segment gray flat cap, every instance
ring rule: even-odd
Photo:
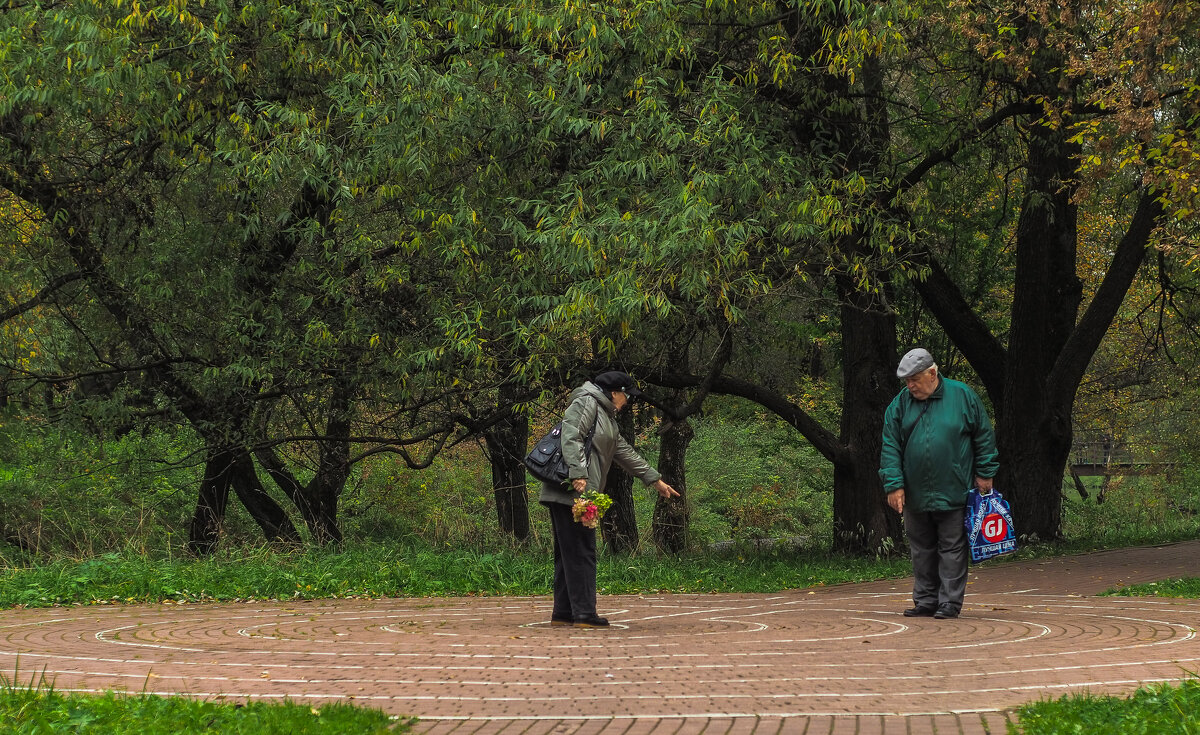
[[[897,377],[901,379],[905,379],[917,374],[933,366],[934,360],[931,354],[925,348],[915,348],[906,353],[901,360],[897,368],[896,373]]]

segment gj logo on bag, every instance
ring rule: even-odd
[[[1008,503],[996,489],[983,494],[973,487],[969,492],[964,523],[972,561],[976,562],[1016,551],[1016,539]]]

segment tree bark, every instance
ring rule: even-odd
[[[526,482],[526,471],[523,460],[528,440],[528,417],[510,408],[515,400],[516,386],[506,383],[501,386],[499,393],[500,409],[506,413],[501,420],[483,434],[488,451],[492,475],[492,483],[500,531],[524,543],[529,537],[530,523]]]
[[[1026,190],[1016,231],[1016,262],[1008,357],[997,442],[1002,463],[996,486],[1010,497],[1017,531],[1046,541],[1060,537],[1063,475],[1072,442],[1071,411],[1077,384],[1068,391],[1050,391],[1049,377],[1074,327],[1082,299],[1082,284],[1077,275],[1077,207],[1073,201],[1078,155],[1065,130],[1034,124],[1029,127]]]
[[[1005,349],[964,296],[959,288],[939,262],[931,258],[925,258],[929,270],[928,277],[915,281],[915,287],[923,303],[951,341],[968,360],[979,377],[996,413],[997,425],[1001,419],[1007,358]]]
[[[1076,252],[1075,211],[1062,178],[1072,176],[1075,163],[1071,149],[1052,131],[1043,131],[1030,144],[1030,193],[1023,205],[1017,240],[1018,259],[1009,348],[1005,352],[987,332],[940,266],[918,290],[923,301],[981,377],[993,402],[1001,465],[997,486],[1012,502],[1015,526],[1019,534],[1045,539],[1060,537],[1062,484],[1072,442],[1071,415],[1078,388],[1089,363],[1121,305],[1145,257],[1151,235],[1164,213],[1155,195],[1145,190],[1105,273],[1105,277],[1079,321],[1075,322],[1081,300],[1075,269]]]
[[[213,450],[208,452],[196,506],[190,526],[189,535],[189,549],[197,556],[211,555],[216,549],[226,512],[234,459],[233,454],[226,450]]]
[[[261,448],[255,452],[255,456],[266,472],[298,509],[313,541],[318,544],[337,543],[343,539],[337,519],[338,502],[350,473],[348,442],[332,440],[323,440],[318,443],[320,454],[317,471],[307,486],[300,483],[288,469],[276,452],[270,448]],[[336,431],[340,422],[336,420],[330,420],[328,431]],[[340,434],[327,434],[334,437]]]
[[[657,498],[652,518],[651,535],[658,550],[669,553],[680,553],[687,548],[690,524],[686,475],[686,451],[694,435],[694,429],[686,418],[666,424],[661,437],[658,468],[663,476],[663,480],[679,492],[679,497],[669,499]]]
[[[637,549],[639,538],[633,495],[634,478],[614,464],[610,469],[604,490],[612,499],[613,503],[600,522],[602,537],[609,551],[615,554],[628,554]],[[635,443],[633,415],[627,410],[618,414],[617,419],[621,429],[621,434],[632,447]]]
[[[246,450],[240,450],[236,453],[231,470],[231,482],[236,495],[262,530],[268,542],[280,541],[292,544],[299,544],[301,540],[299,533],[286,513],[264,489],[256,471],[253,460]]]
[[[878,471],[882,440],[881,431],[884,410],[901,387],[895,377],[896,351],[895,316],[874,296],[846,287],[841,297],[843,384],[843,405],[840,432],[841,445],[846,449],[834,459],[833,515],[834,519],[834,549],[849,553],[875,553],[902,543],[900,517],[888,507]]]
[[[870,554],[898,545],[902,538],[899,517],[888,507],[878,473],[883,413],[900,387],[895,378],[896,351],[896,318],[882,291],[865,289],[849,275],[838,276],[836,284],[839,299],[843,350],[843,400],[839,442],[844,450],[834,462],[833,513],[833,549],[847,553]],[[891,144],[884,75],[879,57],[868,56],[863,62],[863,107],[841,123],[845,133],[841,138],[850,166],[871,176],[885,170],[888,165],[887,153]],[[879,255],[869,229],[860,225],[838,243],[846,262],[866,264],[875,289],[886,289],[890,276],[875,263]],[[879,201],[875,217],[888,217],[889,204]],[[849,97],[848,87],[840,92]]]

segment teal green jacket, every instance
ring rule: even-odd
[[[885,410],[879,471],[885,493],[904,488],[906,507],[920,512],[962,509],[975,477],[990,478],[996,475],[999,465],[994,433],[982,402],[973,390],[963,383],[939,376],[939,385],[926,401],[916,401],[905,387]]]

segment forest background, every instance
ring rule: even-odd
[[[877,478],[881,413],[900,388],[893,371],[901,351],[923,344],[950,375],[974,385],[991,407],[1002,456],[1001,487],[1026,541],[1055,541],[1071,531],[1067,502],[1113,488],[1071,476],[1072,459],[1086,447],[1102,447],[1100,464],[1135,462],[1171,472],[1141,480],[1143,511],[1186,520],[1196,514],[1196,206],[1200,4],[1187,2],[510,2],[8,2],[0,10],[0,355],[4,405],[0,505],[5,565],[34,563],[52,554],[87,556],[134,544],[155,553],[213,555],[225,534],[287,546],[417,536],[434,544],[495,546],[541,539],[520,457],[554,419],[569,388],[602,369],[626,369],[649,387],[625,429],[684,497],[650,506],[619,473],[607,489],[617,502],[602,527],[608,550],[680,552],[716,542],[784,538],[856,554],[887,553],[902,540]]]

